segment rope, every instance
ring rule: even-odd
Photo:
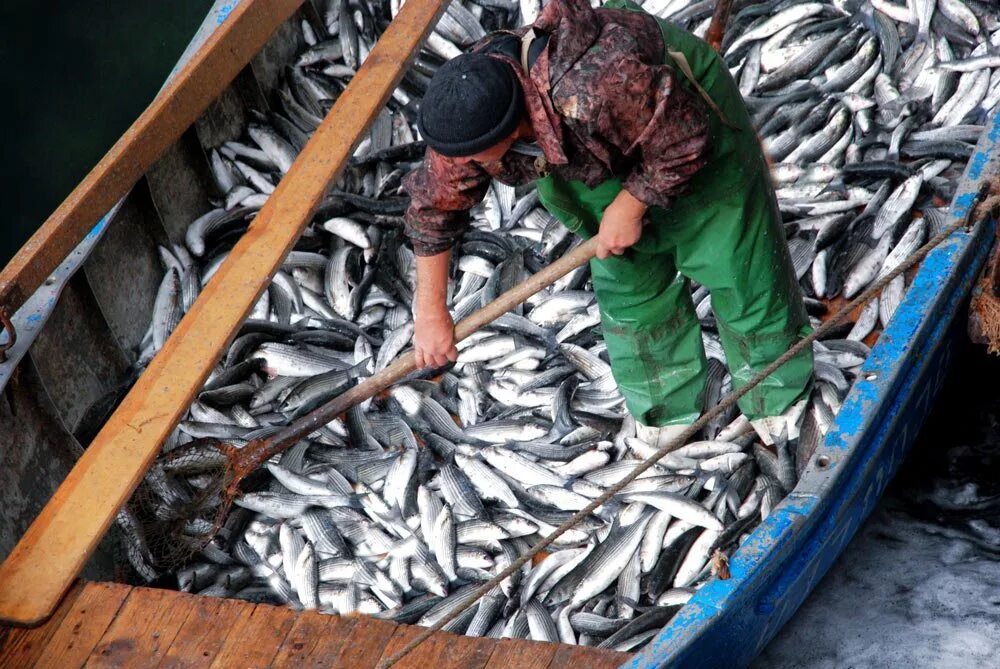
[[[490,580],[469,594],[462,603],[432,625],[424,629],[401,649],[380,663],[377,669],[388,669],[461,614],[577,524],[635,480],[669,453],[685,443],[714,418],[734,405],[737,401],[803,350],[825,334],[841,324],[854,309],[866,303],[878,294],[894,279],[915,266],[931,251],[957,230],[968,225],[975,211],[985,196],[988,184],[984,184],[964,218],[943,229],[893,270],[871,285],[856,298],[841,308],[834,316],[808,335],[797,342],[778,358],[750,379],[744,386],[724,397],[717,405],[706,412],[678,436],[639,464],[625,477],[567,520]]]

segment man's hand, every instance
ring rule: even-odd
[[[421,368],[438,368],[457,360],[458,354],[455,344],[455,331],[453,321],[447,309],[442,311],[421,315],[419,311],[415,319],[414,348],[417,365]]]
[[[444,366],[450,361],[456,361],[458,354],[455,345],[454,323],[446,305],[450,256],[450,250],[431,256],[416,256],[416,278],[414,347],[416,362],[419,368],[434,368]]]
[[[599,259],[605,259],[612,255],[622,255],[626,249],[635,244],[640,238],[642,230],[642,220],[647,208],[645,204],[623,189],[604,211],[598,234],[598,244],[596,254]]]

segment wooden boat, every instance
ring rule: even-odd
[[[209,207],[206,148],[242,134],[250,108],[264,108],[273,94],[282,65],[299,49],[297,23],[316,9],[302,0],[219,0],[157,100],[0,275],[0,307],[9,307],[17,338],[0,367],[0,556],[0,622],[0,666],[79,666],[84,664],[289,665],[308,661],[333,666],[373,666],[416,634],[416,628],[364,618],[349,619],[117,584],[115,555],[102,539],[115,514],[202,383],[218,354],[284,257],[324,191],[394,87],[409,57],[442,11],[441,0],[409,0],[366,63],[218,274],[154,362],[122,400],[135,350],[145,330],[161,274],[156,244],[182,240],[185,225]],[[946,375],[964,301],[987,256],[994,222],[956,233],[927,257],[889,327],[883,332],[830,432],[794,490],[738,550],[730,563],[731,579],[710,581],[642,653],[635,656],[581,647],[436,635],[399,666],[509,667],[620,666],[743,666],[748,664],[796,610],[855,534],[905,456]],[[994,118],[978,144],[953,203],[950,216],[963,218],[982,182],[997,175],[1000,119]]]

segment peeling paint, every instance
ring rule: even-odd
[[[965,216],[969,208],[975,200],[975,192],[967,192],[957,196],[952,203],[951,211],[952,215],[960,218]]]
[[[976,152],[971,159],[969,166],[969,177],[973,179],[979,179],[982,172],[988,161],[988,155],[982,152]]]
[[[238,0],[234,0],[227,3],[218,8],[216,18],[216,25],[221,25],[228,17],[238,4]]]

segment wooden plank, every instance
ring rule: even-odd
[[[10,263],[0,273],[0,304],[13,313],[35,291],[90,230],[199,116],[262,47],[273,32],[297,9],[303,0],[243,0],[212,34],[93,169],[29,240]]]
[[[231,667],[268,667],[284,641],[297,614],[289,608],[261,604],[250,608],[246,608],[237,620],[215,658],[210,666],[221,669]]]
[[[132,189],[107,224],[106,231],[83,264],[83,274],[99,308],[99,313],[131,364],[134,360],[151,320],[156,295],[164,276],[158,246],[170,243],[162,224],[146,180],[142,178]]]
[[[497,643],[494,639],[463,636],[444,632],[437,632],[394,665],[394,669],[484,669]],[[389,658],[421,632],[423,628],[407,625],[400,625],[382,653],[380,661]]]
[[[55,632],[59,627],[83,589],[83,582],[78,581],[69,591],[53,616],[40,626],[33,628],[0,628],[0,669],[22,669],[33,666]]]
[[[559,645],[555,644],[509,639],[502,639],[497,643],[485,669],[547,669],[551,663],[552,659]],[[585,669],[586,665],[582,665],[576,669]]]
[[[67,281],[46,324],[39,332],[30,350],[30,354],[49,397],[58,410],[64,426],[71,433],[76,434],[82,420],[95,403],[119,386],[131,361],[117,343],[83,275],[78,273]]]
[[[51,612],[151,463],[243,321],[308,222],[333,180],[337,177],[365,131],[392,92],[408,62],[445,7],[441,0],[408,0],[256,218],[159,353],[0,568],[0,619],[28,624],[39,621]]]
[[[147,588],[134,588],[88,659],[87,667],[144,668],[159,661],[174,639],[198,598],[193,595],[166,590]]]
[[[35,666],[41,668],[63,669],[82,666],[114,619],[131,590],[130,586],[112,583],[94,582],[86,582],[80,594],[72,604],[67,614],[44,648]]]
[[[387,644],[399,625],[388,621],[384,621],[366,617],[359,617],[337,655],[329,659],[328,669],[373,669]]]
[[[273,665],[276,669],[314,667],[318,669],[327,667],[331,658],[336,657],[345,643],[357,619],[321,614],[308,610],[298,616],[274,658]]]
[[[584,666],[590,669],[613,669],[621,666],[631,658],[632,654],[603,649],[562,644],[558,644],[556,650],[548,669],[579,669]]]
[[[196,597],[192,608],[159,663],[159,667],[173,669],[196,669],[210,666],[242,612],[252,606],[245,602],[205,597]]]
[[[217,194],[207,157],[199,142],[197,133],[193,127],[185,131],[182,135],[147,172],[145,176],[151,198],[164,230],[172,242],[183,244],[188,224],[211,209],[209,199]]]

